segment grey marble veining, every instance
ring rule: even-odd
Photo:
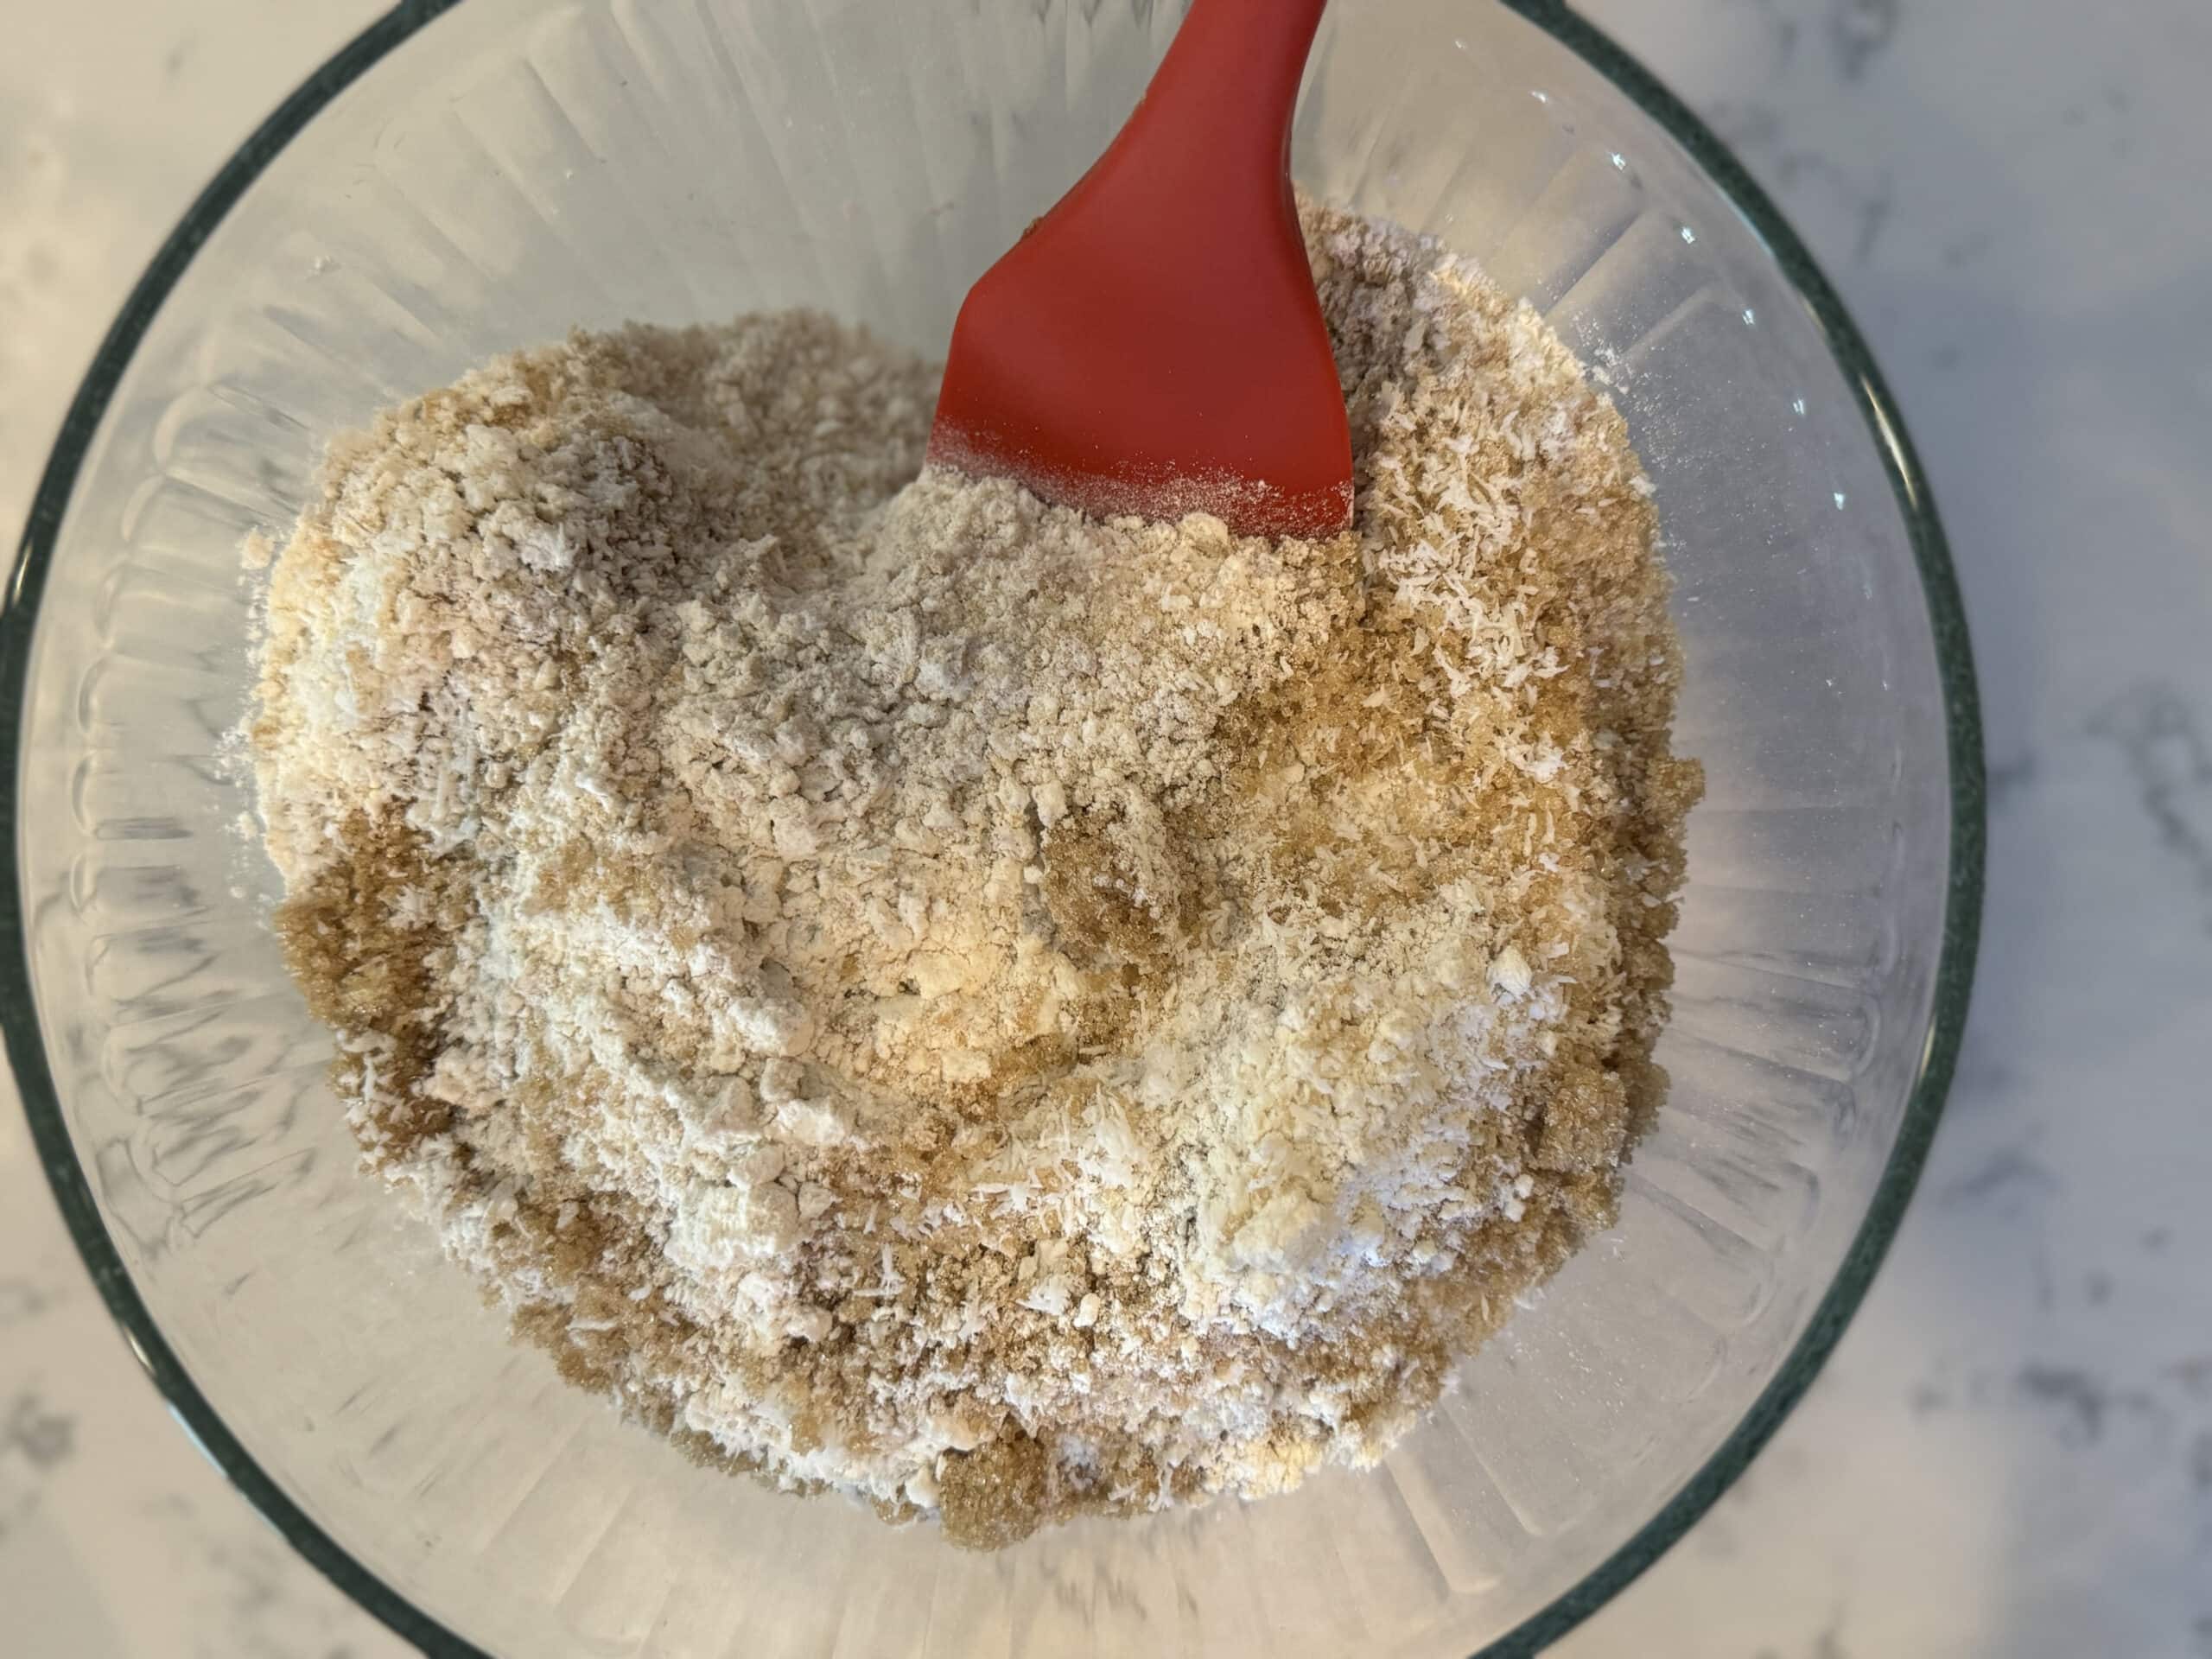
[[[1815,1389],[1743,1480],[1666,1560],[1558,1649],[1573,1659],[1868,1659],[1868,1656],[2212,1659],[2212,542],[2202,500],[2212,435],[2212,218],[2198,205],[2212,167],[2212,12],[2190,0],[2088,9],[2060,0],[1592,0],[1585,7],[1713,122],[1807,236],[1872,339],[1924,453],[1953,539],[1980,657],[1989,733],[1991,870],[1982,971],[1951,1109],[1917,1203],[1864,1311]],[[0,1103],[0,1596],[10,1653],[379,1659],[403,1648],[289,1554],[172,1427],[75,1262],[10,1102]],[[61,404],[124,291],[197,184],[284,91],[377,10],[365,0],[91,0],[41,12],[37,48],[0,52],[0,518],[18,524]]]

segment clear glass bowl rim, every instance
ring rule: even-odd
[[[1942,1112],[1965,1022],[1979,936],[1985,864],[1985,773],[1978,696],[1964,608],[1933,496],[1900,413],[1861,334],[1831,285],[1771,200],[1710,129],[1633,57],[1559,0],[1496,0],[1548,33],[1599,73],[1681,145],[1761,239],[1824,335],[1887,473],[1926,593],[1944,699],[1952,818],[1945,914],[1926,1049],[1891,1154],[1859,1230],[1802,1338],[1739,1423],[1688,1483],[1611,1556],[1541,1611],[1482,1649],[1473,1659],[1518,1659],[1538,1652],[1600,1607],[1670,1548],[1738,1477],[1808,1388],[1863,1300],[1911,1198]],[[244,1449],[168,1347],[109,1234],[62,1116],[34,999],[16,852],[20,820],[22,717],[40,594],[80,467],[124,369],[168,296],[219,223],[287,143],[340,93],[395,48],[461,0],[402,0],[310,75],[238,149],[192,205],[148,267],[105,338],[63,421],[0,600],[0,1030],[45,1172],[73,1237],[111,1313],[175,1415],[201,1450],[298,1552],[368,1611],[435,1659],[492,1659],[385,1585],[296,1505]]]

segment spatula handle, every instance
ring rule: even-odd
[[[1247,184],[1255,168],[1287,175],[1292,124],[1305,65],[1327,0],[1194,0],[1130,124],[1131,130],[1156,124],[1179,146],[1187,146],[1192,165],[1222,171]]]

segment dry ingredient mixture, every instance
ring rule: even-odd
[[[271,577],[252,751],[290,965],[341,1047],[337,1077],[371,1162],[440,1222],[450,1247],[566,1372],[698,1453],[797,1488],[836,1487],[988,1547],[1062,1515],[1283,1491],[1322,1462],[1371,1462],[1436,1398],[1461,1357],[1614,1210],[1619,1166],[1664,1081],[1652,1065],[1694,766],[1668,753],[1678,665],[1645,482],[1618,417],[1540,319],[1431,242],[1311,205],[1306,224],[1359,457],[1357,531],[1325,543],[1236,540],[1213,519],[1102,522],[922,465],[933,370],[817,314],[756,315],[718,328],[630,328],[506,358],[344,440]]]

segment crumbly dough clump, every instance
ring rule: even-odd
[[[836,1487],[991,1546],[1058,1515],[1284,1491],[1319,1464],[1379,1457],[1522,1294],[1613,1215],[1620,1164],[1662,1084],[1652,1066],[1694,767],[1668,751],[1679,662],[1645,483],[1619,418],[1537,315],[1435,245],[1388,226],[1309,207],[1307,236],[1347,394],[1358,462],[1356,531],[1325,543],[1236,539],[1215,519],[1103,523],[922,465],[934,372],[818,315],[787,312],[683,332],[636,327],[506,358],[335,446],[317,499],[275,563],[251,747],[291,967],[340,1045],[338,1078],[366,1151],[563,1370],[697,1452],[794,1487]]]

